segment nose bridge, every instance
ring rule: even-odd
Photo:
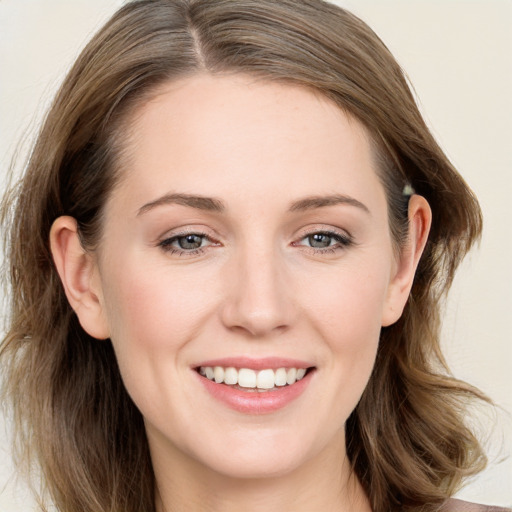
[[[245,244],[236,254],[229,269],[230,275],[230,284],[223,310],[223,321],[227,327],[242,329],[254,336],[261,336],[288,327],[292,319],[292,305],[289,300],[285,282],[285,271],[282,253],[269,240],[257,245]]]

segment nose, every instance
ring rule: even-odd
[[[283,262],[276,252],[269,249],[259,251],[247,250],[230,263],[229,269],[225,278],[227,282],[225,299],[223,302],[221,314],[223,324],[230,330],[237,330],[255,338],[259,338],[287,330],[293,322],[296,315],[296,308],[292,300],[290,290],[290,284],[287,280]]]

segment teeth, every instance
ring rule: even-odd
[[[297,372],[296,368],[290,368],[287,372],[287,384],[293,384],[295,381],[296,383]]]
[[[216,366],[213,371],[214,373],[214,379],[216,383],[220,383],[224,382],[224,378],[225,372],[223,368],[218,366]]]
[[[209,379],[218,383],[223,383],[229,385],[238,385],[243,388],[256,388],[264,390],[276,388],[276,386],[280,387],[293,384],[304,377],[306,373],[306,368],[290,368],[266,369],[258,371],[246,368],[237,369],[233,367],[224,368],[219,366],[214,367],[199,367],[199,373]]]
[[[230,385],[234,385],[238,383],[238,372],[235,368],[231,367],[229,367],[225,369],[224,376],[224,383]]]
[[[279,368],[275,373],[275,385],[278,386],[285,386],[287,383],[287,372],[285,368]]]
[[[250,388],[255,388],[257,385],[257,376],[255,370],[247,369],[243,368],[238,371],[238,383],[241,387]]]
[[[257,377],[257,387],[260,389],[270,389],[275,387],[275,375],[273,370],[269,369],[263,370],[258,372]]]

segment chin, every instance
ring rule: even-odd
[[[240,432],[241,436],[212,442],[207,446],[195,446],[195,458],[203,465],[219,475],[231,478],[260,480],[258,479],[286,477],[316,461],[323,460],[324,443],[320,444],[315,439],[325,439],[325,436],[307,435],[303,432],[298,431],[292,432],[288,429],[284,432],[274,432],[263,429],[250,435],[246,431]]]
[[[209,468],[216,473],[225,477],[234,479],[253,480],[260,480],[270,478],[281,478],[290,475],[303,466],[305,462],[302,458],[295,456],[287,456],[281,452],[277,452],[269,456],[262,457],[261,454],[244,454],[240,456],[224,458],[224,461],[216,461],[212,464],[209,464]]]

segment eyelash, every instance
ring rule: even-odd
[[[321,254],[334,253],[346,249],[354,244],[353,238],[349,235],[326,230],[318,230],[306,234],[296,242],[291,243],[296,247],[303,247],[310,252],[314,254]],[[208,246],[213,245],[220,245],[212,239],[206,233],[193,231],[194,232],[185,232],[174,235],[159,242],[158,245],[163,251],[172,255],[185,256],[195,256],[203,253]],[[172,245],[179,240],[191,236],[199,237],[210,242],[208,245],[189,250],[175,247]],[[330,238],[336,242],[335,245],[322,248],[317,248],[301,244],[300,242],[318,235],[325,236]]]

